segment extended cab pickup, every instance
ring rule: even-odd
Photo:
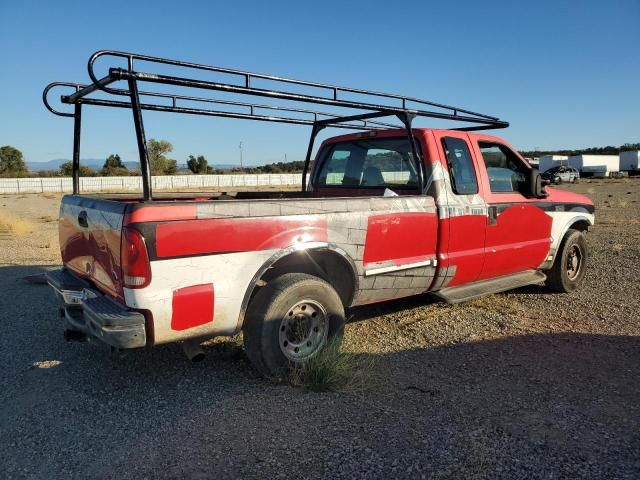
[[[203,339],[243,332],[246,351],[256,369],[267,375],[279,375],[292,363],[309,359],[333,338],[342,336],[346,308],[430,292],[451,303],[531,284],[546,283],[550,289],[567,293],[577,287],[584,277],[587,259],[585,233],[594,222],[594,206],[587,197],[542,186],[539,175],[509,144],[496,136],[459,130],[378,128],[326,139],[319,148],[302,192],[242,192],[231,194],[154,195],[152,200],[126,195],[66,195],[61,202],[59,230],[64,268],[50,273],[47,279],[58,295],[71,330],[97,338],[119,350],[182,341],[192,353]]]

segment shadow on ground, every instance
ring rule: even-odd
[[[0,320],[4,330],[0,342],[4,367],[1,372],[0,461],[7,477],[48,478],[87,477],[110,478],[150,477],[159,478],[256,478],[289,477],[322,478],[348,476],[378,478],[551,478],[637,478],[640,474],[640,339],[636,337],[571,333],[521,336],[368,356],[376,359],[368,384],[358,391],[315,394],[258,379],[245,359],[210,348],[205,362],[189,364],[176,344],[132,353],[114,363],[106,351],[90,344],[64,343],[53,295],[47,286],[25,284],[19,279],[42,270],[37,267],[0,267],[0,289],[3,293]],[[389,306],[357,310],[361,320],[426,299],[420,298]]]

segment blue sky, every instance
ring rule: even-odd
[[[500,2],[495,1],[418,2],[273,1],[203,2],[121,2],[0,0],[0,62],[0,145],[11,144],[22,150],[29,162],[71,157],[72,120],[51,115],[41,104],[41,91],[50,80],[87,81],[86,60],[97,49],[117,49],[323,82],[422,97],[498,116],[512,123],[509,129],[497,132],[520,149],[578,148],[640,141],[640,4],[639,0]],[[165,138],[175,145],[172,157],[183,163],[188,154],[204,154],[211,163],[237,163],[239,141],[245,145],[245,165],[303,158],[308,137],[309,127],[145,112],[146,138]],[[84,112],[82,158],[103,158],[117,152],[126,160],[136,160],[136,147],[131,115],[128,111],[87,107]],[[423,121],[418,126],[442,125]],[[341,133],[330,129],[325,136]]]

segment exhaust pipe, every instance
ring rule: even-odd
[[[200,362],[205,358],[205,354],[201,347],[199,342],[191,340],[186,341],[182,342],[183,350],[186,355],[191,362]]]
[[[83,342],[87,340],[87,335],[83,332],[77,330],[69,329],[65,329],[63,333],[64,335],[64,339],[69,342],[74,341]]]

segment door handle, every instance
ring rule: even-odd
[[[491,225],[497,225],[497,221],[498,211],[497,206],[489,206],[488,209],[488,224]]]
[[[87,212],[83,210],[83,211],[80,212],[78,216],[78,223],[81,227],[88,228],[88,223]]]

